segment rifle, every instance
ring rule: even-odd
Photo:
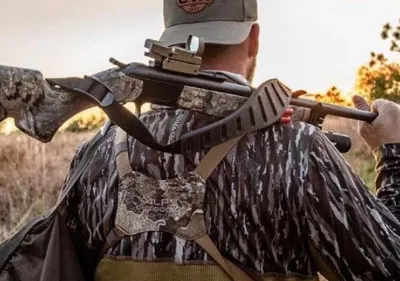
[[[76,77],[65,78],[45,79],[39,71],[5,66],[0,66],[0,121],[8,117],[14,117],[18,128],[29,135],[43,142],[50,141],[60,126],[73,115],[90,107],[99,106],[104,110],[111,120],[147,146],[158,150],[173,153],[191,152],[210,147],[239,135],[264,128],[278,120],[290,103],[295,109],[294,119],[307,122],[321,128],[326,116],[330,115],[371,122],[376,118],[377,114],[291,96],[292,91],[277,79],[268,80],[256,88],[235,83],[222,73],[211,73],[200,70],[202,52],[205,46],[200,38],[189,36],[186,48],[164,46],[161,42],[147,39],[144,46],[150,50],[145,55],[153,59],[149,66],[137,63],[125,64],[111,58],[110,62],[118,67],[82,78]],[[137,117],[132,114],[121,105],[128,102],[134,102],[140,105],[146,102],[192,110],[222,118],[213,124],[182,136],[176,143],[166,145],[158,143]],[[331,132],[325,132],[326,136],[332,141],[341,152],[347,152],[352,145],[349,137]]]

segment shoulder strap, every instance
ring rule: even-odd
[[[216,146],[211,149],[204,157],[199,164],[195,170],[196,173],[204,179],[207,180],[220,163],[237,143],[242,139],[243,135],[233,139]],[[232,280],[237,281],[251,281],[252,279],[243,271],[224,257],[222,255],[211,239],[208,234],[205,234],[194,241],[203,248],[214,260],[218,264],[223,268],[226,273],[230,276]]]
[[[219,164],[226,156],[235,145],[242,139],[243,135],[241,136],[234,138],[219,145],[213,147],[203,158],[197,167],[194,171],[201,177],[206,181]],[[127,137],[127,133],[120,128],[117,128],[116,132],[115,141],[115,151],[118,174],[120,178],[132,171],[131,165],[129,159],[128,144]]]
[[[195,172],[205,180],[207,180],[215,169],[216,169],[219,164],[227,155],[232,149],[243,137],[243,134],[241,136],[234,138],[219,145],[213,147],[203,158],[195,170]]]
[[[233,281],[254,281],[250,276],[237,266],[224,257],[222,255],[207,233],[194,241],[205,250],[214,260],[228,275]]]
[[[206,233],[200,237],[194,240],[197,244],[203,248],[214,260],[228,275],[233,281],[251,281],[252,279],[242,270],[227,259],[222,256],[222,255],[211,239]],[[243,135],[240,136],[218,145],[212,148],[203,158],[195,170],[196,173],[206,181],[220,163],[237,143],[242,139]],[[118,128],[116,134],[115,150],[118,173],[120,178],[132,171],[131,165],[129,159],[127,140],[127,133],[122,130],[123,129]],[[107,248],[103,250],[103,253],[111,246],[116,244],[124,235],[117,227],[110,234],[107,239],[106,246]]]

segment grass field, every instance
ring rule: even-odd
[[[64,180],[68,169],[69,163],[78,144],[89,138],[94,133],[63,133],[56,135],[53,141],[47,144],[44,144],[20,133],[7,136],[0,136],[0,242],[7,237],[32,217],[42,212],[53,205]]]

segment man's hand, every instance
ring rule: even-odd
[[[356,108],[362,110],[370,111],[378,113],[378,117],[371,123],[365,122],[359,122],[359,133],[371,150],[374,151],[382,145],[388,143],[400,143],[400,106],[393,102],[381,99],[375,100],[371,106],[369,106],[365,99],[359,96],[353,96],[353,102]]]

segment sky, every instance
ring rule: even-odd
[[[56,77],[79,76],[96,73],[113,66],[108,62],[108,57],[114,57],[124,62],[147,62],[143,45],[146,38],[158,39],[163,29],[162,0],[23,0],[0,0],[0,64],[41,70],[46,77]],[[324,91],[334,85],[348,92],[354,84],[357,68],[368,61],[370,51],[385,52],[392,60],[400,60],[400,56],[388,53],[389,43],[380,39],[381,26],[387,22],[396,22],[400,17],[400,0],[259,0],[259,21],[261,28],[260,51],[254,85],[271,78],[278,78],[292,89],[304,89],[311,92]]]

